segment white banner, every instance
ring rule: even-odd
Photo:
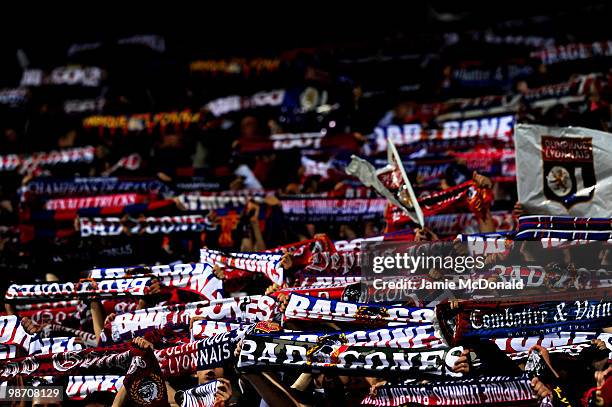
[[[578,127],[554,128],[535,125],[518,124],[515,131],[515,141],[518,191],[518,196],[527,213],[541,215],[567,215],[583,217],[612,217],[612,141],[612,134]]]

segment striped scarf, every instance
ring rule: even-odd
[[[168,186],[158,180],[150,179],[125,179],[114,177],[103,177],[63,179],[55,178],[44,177],[34,179],[21,188],[22,200],[27,201],[32,199],[44,197],[77,196],[87,196],[120,193],[161,194],[166,194],[171,192]]]
[[[64,210],[75,210],[83,208],[97,208],[118,207],[122,207],[133,204],[141,203],[145,202],[148,198],[146,195],[133,193],[127,193],[123,194],[104,195],[81,197],[72,197],[56,198],[47,200],[44,205],[44,210],[55,210],[59,211]]]
[[[282,285],[284,281],[284,269],[280,263],[282,256],[281,254],[249,253],[243,253],[235,252],[225,253],[210,249],[200,249],[200,261],[204,263],[209,263],[237,270],[241,270],[249,272],[262,274],[275,284]]]
[[[517,406],[537,406],[537,404],[529,379],[524,377],[479,377],[465,379],[419,383],[411,382],[403,384],[388,384],[378,388],[375,396],[368,396],[362,401],[362,405],[381,407],[392,407],[408,405],[413,406],[443,406],[447,405],[502,406],[512,407]]]
[[[92,376],[69,376],[66,391],[67,396],[72,399],[76,399],[80,400],[97,391],[107,391],[115,393],[123,387],[123,376],[113,375],[94,375]]]
[[[159,329],[165,326],[180,326],[189,327],[191,318],[198,317],[213,321],[255,322],[268,320],[272,318],[276,304],[273,298],[266,296],[250,296],[220,299],[222,300],[203,301],[184,304],[152,307],[118,315],[112,322],[110,327],[105,327],[105,337],[116,342],[125,339],[127,334],[130,339],[133,332],[140,329],[153,328]]]
[[[15,359],[0,360],[0,380],[7,380],[16,376],[76,376],[115,373],[127,373],[132,361],[132,357],[127,344],[123,344],[107,348],[89,348],[73,351],[45,354],[38,354]],[[231,358],[236,344],[240,338],[235,332],[227,332],[208,338],[153,351],[160,366],[162,377],[177,376],[194,373],[199,370],[222,366]]]
[[[10,285],[5,294],[5,299],[11,301],[52,300],[77,298],[100,298],[107,297],[114,298],[118,296],[145,296],[148,292],[148,288],[154,279],[150,277],[139,277],[133,278],[93,281],[88,280],[75,283],[55,283],[33,284],[14,284]]]
[[[254,369],[258,371],[264,368],[292,368],[309,371],[323,369],[332,371],[339,374],[353,372],[368,375],[372,374],[379,375],[398,373],[420,377],[427,374],[453,376],[462,376],[452,372],[452,367],[463,349],[462,347],[432,349],[428,348],[410,349],[358,346],[345,344],[341,338],[313,343],[271,338],[265,336],[247,335],[243,341],[237,365],[238,369]]]
[[[533,345],[539,345],[545,348],[550,348],[560,346],[571,345],[576,343],[587,342],[597,339],[603,341],[612,353],[612,334],[591,332],[569,331],[567,332],[562,332],[546,334],[538,336],[505,338],[495,338],[491,339],[501,350],[507,353],[527,352]]]
[[[85,147],[78,147],[47,152],[38,152],[28,155],[22,155],[12,154],[0,156],[0,171],[12,171],[17,170],[22,174],[30,173],[41,167],[52,166],[56,166],[62,164],[67,164],[92,163],[95,157],[95,148],[90,145]]]
[[[464,301],[457,303],[449,303],[441,304],[436,307],[437,318],[442,332],[449,343],[458,343],[461,339],[474,338],[485,338],[530,336],[567,331],[574,331],[600,329],[609,326],[612,321],[612,303],[608,301],[576,300],[577,301],[541,302]]]
[[[410,323],[424,324],[432,322],[435,317],[433,309],[385,306],[374,304],[336,301],[296,294],[291,294],[290,298],[284,313],[284,320],[327,321],[344,322],[361,325],[387,325],[391,326],[404,325]]]
[[[519,228],[515,236],[515,240],[553,239],[576,240],[586,240],[607,241],[612,239],[612,223],[611,219],[603,218],[584,218],[564,216],[524,216],[519,219]]]
[[[305,332],[277,333],[265,336],[287,340],[291,340],[303,342],[316,343],[340,340],[343,344],[358,346],[392,348],[438,348],[445,347],[446,343],[434,325],[421,325],[419,326],[401,326],[390,328],[384,328],[372,330],[342,331],[320,332]]]
[[[123,235],[130,236],[144,234],[151,235],[181,233],[196,233],[203,232],[207,224],[205,216],[199,215],[176,215],[172,216],[155,217],[149,216],[135,219],[112,217],[100,218],[102,217],[84,218],[79,218],[79,228],[81,237],[102,236],[118,236]]]
[[[203,263],[179,263],[168,265],[146,266],[107,268],[94,269],[89,272],[89,277],[95,280],[103,280],[107,278],[117,279],[119,280],[126,277],[137,277],[154,276],[165,288],[173,288],[198,294],[205,299],[210,300],[219,299],[223,298],[223,282],[214,275],[213,267],[209,264]]]
[[[185,390],[177,392],[175,399],[179,401],[180,407],[214,407],[217,388],[221,382],[214,380],[207,383]]]

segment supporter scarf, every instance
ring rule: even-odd
[[[389,165],[382,169],[374,170],[373,166],[362,159],[354,156],[347,169],[347,173],[357,176],[366,186],[372,186],[378,192],[389,200],[390,204],[395,205],[397,214],[387,213],[386,217],[399,218],[406,215],[422,225],[424,221],[424,216],[430,216],[445,211],[450,208],[466,207],[480,219],[493,200],[493,195],[491,189],[478,187],[474,181],[470,180],[456,186],[440,191],[435,192],[427,196],[416,198],[401,162],[397,159],[398,155],[393,143],[389,143],[388,161]]]
[[[425,226],[432,230],[440,236],[455,236],[461,233],[478,233],[479,228],[477,219],[473,213],[456,213],[454,214],[445,214],[430,216],[425,221]],[[514,221],[510,212],[504,211],[495,211],[491,213],[496,231],[509,231],[513,230]],[[405,228],[410,221],[409,217],[397,212],[392,212],[390,216],[386,218],[387,224],[386,232],[392,232],[398,229]]]
[[[83,345],[80,344],[75,337],[54,337],[52,338],[39,338],[31,342],[28,351],[30,355],[42,354],[61,353],[59,352],[77,351],[83,349]]]
[[[122,133],[146,131],[150,134],[158,127],[162,130],[170,126],[176,129],[186,129],[198,123],[202,115],[198,112],[193,113],[187,109],[186,111],[164,112],[154,114],[150,113],[135,114],[129,116],[125,115],[121,116],[91,116],[83,120],[83,127],[86,129],[97,128],[102,135],[106,128],[113,134],[117,131],[121,131]]]
[[[531,347],[535,345],[539,345],[545,348],[549,348],[576,344],[585,342],[589,342],[596,339],[601,340],[605,343],[608,349],[612,352],[612,334],[604,333],[567,331],[569,332],[560,332],[535,336],[508,338],[492,338],[491,340],[504,352],[509,353],[528,352]]]
[[[451,303],[441,304],[436,307],[437,318],[442,332],[449,343],[457,344],[462,340],[476,337],[483,338],[529,336],[573,330],[580,330],[599,329],[609,326],[612,319],[612,302],[607,301],[577,300],[576,301],[544,302],[527,303],[523,302],[492,302],[464,301],[457,303]]]
[[[114,393],[118,392],[123,386],[123,376],[111,375],[96,375],[92,376],[68,376],[68,384],[66,388],[66,393],[69,398],[72,399],[80,400],[97,391],[106,391]]]
[[[243,334],[247,332],[253,326],[249,324],[232,323],[215,321],[201,320],[194,320],[191,327],[191,341],[207,338],[226,332],[237,331]]]
[[[323,276],[305,275],[301,272],[298,276],[299,287],[306,287],[322,285],[347,284],[351,284],[360,283],[362,278],[361,276]]]
[[[518,112],[521,103],[528,103],[531,109],[539,108],[545,110],[554,106],[575,102],[581,102],[586,100],[592,86],[598,86],[600,79],[600,74],[581,75],[569,81],[530,89],[518,94],[506,95],[490,95],[467,99],[452,99],[442,104],[444,113],[437,115],[436,120],[443,121],[478,116]]]
[[[200,249],[200,261],[204,263],[209,263],[232,268],[238,270],[242,270],[254,273],[258,273],[262,274],[275,284],[282,285],[284,281],[284,270],[280,262],[282,255],[278,254],[248,253],[243,253],[235,252],[226,254],[215,250],[207,249]]]
[[[193,211],[197,211],[216,210],[222,208],[234,207],[235,208],[240,208],[246,205],[249,199],[249,196],[216,196],[212,195],[208,196],[203,196],[188,194],[180,194],[177,198],[181,204],[185,207],[186,210]]]
[[[190,194],[190,195],[201,196],[229,197],[236,197],[259,198],[264,198],[268,195],[272,194],[272,196],[275,192],[274,190],[256,189],[239,189],[237,190],[230,190],[208,191],[197,191]]]
[[[55,265],[62,265],[66,263],[84,261],[89,261],[94,255],[101,261],[117,261],[116,258],[125,258],[125,261],[130,260],[135,253],[133,242],[129,242],[116,246],[107,247],[109,246],[100,247],[94,244],[82,248],[78,251],[66,251],[62,253],[55,252],[50,260]],[[34,238],[34,236],[30,236],[29,239]]]
[[[239,152],[242,154],[258,154],[265,151],[276,152],[296,149],[303,150],[326,151],[340,151],[357,152],[360,147],[357,140],[352,134],[344,133],[338,133],[326,134],[319,132],[311,133],[279,134],[272,135],[267,138],[244,138],[239,140]]]
[[[466,243],[469,253],[473,256],[494,254],[507,252],[511,246],[512,242],[505,232],[498,233],[494,231],[493,233],[477,234],[476,235],[462,234],[458,235],[457,238]]]
[[[138,300],[134,298],[117,298],[115,299],[105,299],[101,301],[104,308],[105,314],[116,313],[118,314],[126,312],[130,312],[136,309],[138,304]]]
[[[98,339],[97,339],[95,334],[77,329],[72,328],[62,325],[55,323],[44,324],[42,331],[40,332],[40,336],[44,338],[51,338],[57,333],[62,333],[69,334],[74,337],[78,338],[82,341],[85,346],[90,347],[96,347],[98,343]]]
[[[29,348],[34,335],[27,333],[21,324],[21,319],[14,315],[9,316],[4,316],[0,317],[0,344],[5,345],[17,345],[26,350]]]
[[[142,275],[149,274],[158,277],[178,275],[182,275],[186,277],[204,273],[208,274],[212,271],[210,265],[205,263],[173,263],[175,264],[147,266],[121,267],[91,269],[88,273],[88,277],[96,280],[103,279],[123,278],[136,275]]]
[[[516,241],[529,240],[551,240],[590,241],[608,241],[612,239],[612,231],[602,231],[560,230],[548,229],[550,230],[542,229],[526,229],[520,231],[515,234],[514,239]]]
[[[278,89],[276,90],[259,92],[250,96],[240,96],[236,95],[219,98],[208,102],[205,107],[215,116],[218,117],[233,112],[262,107],[276,107],[280,106],[284,103],[286,96],[286,91],[282,89]]]
[[[259,333],[268,334],[282,331],[280,325],[274,322],[268,321],[262,321],[251,324],[211,321],[200,319],[198,320],[192,320],[191,333],[191,341],[211,337],[225,332],[236,331],[238,336],[242,337],[247,333]],[[292,331],[284,331],[288,333]]]
[[[71,44],[67,51],[67,56],[70,57],[81,52],[86,51],[98,50],[103,47],[111,47],[115,44],[121,46],[135,46],[133,45],[143,46],[159,53],[165,52],[166,46],[165,38],[163,36],[155,35],[136,35],[117,39],[115,43],[114,41],[102,42],[100,41],[92,43],[79,43]]]
[[[410,323],[419,323],[423,324],[434,321],[434,310],[426,308],[394,307],[390,307],[373,304],[335,301],[314,297],[304,296],[292,293],[284,313],[284,320],[294,319],[303,320],[319,320],[343,322],[351,322],[357,324],[366,325],[370,324],[395,326]]]
[[[45,210],[74,210],[86,208],[97,208],[122,207],[133,204],[143,203],[147,200],[147,196],[134,193],[127,193],[125,194],[103,195],[84,197],[79,197],[71,198],[71,197],[51,199],[45,202],[44,207]]]
[[[179,391],[177,393],[176,399],[181,401],[179,402],[180,407],[213,407],[215,403],[217,388],[221,382],[214,380],[190,389]]]
[[[585,96],[589,95],[593,86],[597,87],[600,85],[601,75],[596,73],[578,76],[569,81],[551,85],[546,85],[536,88],[529,89],[520,95],[523,101],[529,103],[532,108],[548,107],[558,104],[575,102],[585,100]]]
[[[17,107],[23,105],[27,101],[28,97],[28,93],[27,89],[19,88],[8,88],[0,90],[0,104],[7,105],[11,107]]]
[[[376,198],[376,193],[369,188],[365,187],[366,186],[353,185],[346,183],[338,184],[338,188],[330,191],[325,192],[315,193],[315,194],[330,198],[345,198],[349,199],[356,198]],[[297,194],[290,196],[298,198],[307,194]],[[343,165],[342,169],[344,174],[345,174]]]
[[[612,41],[608,40],[606,41],[599,41],[591,43],[573,43],[548,47],[543,50],[532,52],[530,57],[539,59],[546,65],[556,64],[562,62],[603,57],[608,57],[612,56]]]
[[[10,285],[5,294],[5,300],[12,301],[30,301],[34,299],[43,300],[49,300],[66,299],[78,297],[83,298],[95,298],[125,296],[142,296],[148,294],[148,288],[153,280],[151,277],[140,277],[138,278],[131,278],[95,281],[87,280],[81,281],[77,283],[55,283],[33,284],[14,284]]]
[[[80,306],[80,302],[76,301],[72,304],[64,305],[60,303],[67,303],[71,301],[53,302],[55,303],[44,302],[37,304],[22,304],[16,303],[17,312],[20,317],[28,317],[34,322],[38,324],[47,324],[52,323],[64,325],[64,324],[77,323],[81,319]],[[28,306],[20,309],[22,305]],[[44,308],[38,308],[38,306],[42,306]]]
[[[338,341],[331,341],[327,343],[311,343],[270,338],[263,336],[251,336],[247,335],[243,341],[237,367],[242,369],[253,368],[259,371],[263,368],[269,367],[296,368],[301,370],[322,369],[328,369],[334,372],[351,372],[368,375],[370,371],[378,375],[397,373],[419,376],[426,374],[461,376],[452,372],[452,366],[462,351],[462,347],[431,349],[372,348],[371,347],[346,345]]]
[[[448,155],[450,151],[464,151],[484,147],[507,148],[513,148],[513,143],[506,141],[493,140],[485,142],[476,138],[460,138],[458,139],[434,140],[422,141],[414,144],[410,144],[399,147],[399,151],[407,158],[417,158],[430,155],[434,156],[441,155]],[[372,155],[373,153],[364,148],[366,155]]]
[[[13,171],[18,170],[22,174],[30,173],[39,167],[48,166],[56,166],[62,164],[89,163],[93,162],[95,155],[95,148],[91,146],[85,147],[78,147],[60,150],[55,150],[48,152],[38,152],[28,155],[9,154],[9,155],[0,156],[0,171]]]
[[[257,76],[263,73],[277,72],[281,65],[281,59],[277,58],[256,58],[250,59],[236,58],[225,60],[200,60],[190,63],[190,68],[191,72],[209,73],[213,75],[221,74],[226,75],[242,75],[246,77],[251,76]]]
[[[522,78],[527,78],[534,72],[534,68],[527,64],[524,59],[518,63],[512,63],[490,67],[486,67],[479,64],[476,66],[471,66],[473,62],[460,63],[458,67],[454,67],[451,72],[450,82],[448,85],[452,90],[463,91],[463,88],[496,88],[502,90],[509,90],[513,83]]]
[[[118,39],[117,42],[118,45],[138,45],[146,47],[150,49],[159,53],[165,52],[166,48],[166,44],[164,36],[154,35],[136,35],[132,36]]]
[[[78,177],[73,179],[41,178],[34,179],[26,184],[21,190],[24,199],[29,200],[27,198],[45,195],[52,196],[87,196],[103,194],[124,193],[165,194],[171,192],[165,184],[158,180],[151,179],[147,180],[137,180],[121,179],[116,177],[80,178]]]
[[[69,114],[79,114],[87,112],[99,112],[103,109],[106,104],[106,100],[103,98],[97,98],[95,99],[80,99],[66,100],[64,103],[64,113]]]
[[[127,372],[132,360],[130,353],[125,344],[109,348],[90,348],[74,351],[49,354],[39,354],[21,358],[0,361],[0,380],[6,380],[16,376],[64,376],[102,374],[120,372]],[[171,347],[155,351],[155,356],[158,360],[163,377],[191,374],[197,371],[221,366],[231,358],[235,346],[240,337],[234,332],[227,332],[210,338]]]
[[[465,206],[478,218],[483,217],[483,212],[488,209],[493,199],[492,190],[478,187],[472,179],[459,185],[447,188],[447,189],[435,192],[427,196],[418,198],[418,201],[425,216],[429,216],[437,214],[452,208],[454,209],[458,207]]]
[[[105,71],[98,67],[88,67],[67,66],[56,68],[49,72],[45,72],[40,69],[25,69],[19,86],[28,87],[35,87],[47,85],[55,85],[72,86],[77,85],[85,87],[99,87],[105,75]]]
[[[557,229],[575,231],[601,231],[612,232],[612,219],[606,218],[585,218],[565,216],[521,216],[519,219],[519,226],[518,230],[521,231],[532,229],[539,229],[544,230],[549,229],[553,230]]]
[[[455,161],[453,157],[434,157],[433,158],[406,160],[402,159],[402,165],[409,178],[417,181],[419,186],[424,187],[438,187],[441,178],[444,177],[448,170],[452,168],[454,161]],[[381,167],[388,164],[382,159],[374,159],[373,164],[377,167]]]
[[[434,215],[453,209],[468,208],[476,219],[481,219],[486,211],[490,206],[493,200],[493,194],[490,189],[478,187],[472,179],[459,185],[455,186],[418,198],[418,205],[422,211],[423,215],[429,218]],[[406,218],[405,214],[398,207],[388,206],[385,212],[385,218],[389,219],[388,223],[396,223],[402,221],[402,217]]]
[[[581,343],[577,343],[569,345],[559,346],[552,347],[547,349],[549,354],[562,354],[571,357],[578,357],[584,350],[593,346],[593,344],[589,342],[585,342]],[[520,362],[521,361],[525,361],[529,357],[532,352],[528,351],[518,352],[509,354],[508,357],[514,361]]]
[[[116,279],[121,279],[126,276],[135,277],[139,277],[154,276],[162,285],[162,289],[173,288],[198,294],[208,300],[219,299],[223,298],[223,282],[215,276],[211,265],[199,263],[184,264],[164,265],[148,267],[95,269],[90,272],[90,277],[94,279],[103,279],[108,277]]]
[[[491,177],[494,182],[499,182],[504,181],[513,182],[516,176],[516,168],[513,149],[505,148],[482,148],[467,152],[452,152],[453,157],[464,162],[468,168],[482,174],[486,174]]]
[[[130,236],[144,234],[152,235],[159,234],[186,233],[203,232],[206,226],[206,221],[204,216],[200,215],[177,215],[171,216],[155,217],[151,216],[134,219],[123,219],[115,217],[107,217],[79,218],[79,228],[81,237],[102,236],[114,236],[125,235]]]
[[[439,348],[447,345],[441,335],[433,325],[420,325],[418,326],[410,326],[391,328],[384,328],[373,330],[322,332],[276,333],[266,336],[288,340],[315,343],[324,343],[336,341],[340,341],[342,344],[371,347],[408,348]]]
[[[273,298],[266,296],[247,296],[243,297],[225,298],[220,300],[204,301],[174,305],[153,307],[122,314],[115,317],[110,326],[110,333],[105,326],[106,337],[118,341],[122,335],[130,335],[132,331],[151,327],[160,328],[164,326],[181,324],[188,327],[192,317],[201,317],[208,320],[217,321],[252,322],[264,321],[272,319],[276,304]]]
[[[361,275],[361,257],[357,251],[336,251],[334,252],[316,252],[312,254],[309,262],[300,273],[300,275]]]
[[[174,184],[175,190],[181,192],[186,192],[195,193],[203,191],[207,191],[207,192],[222,189],[222,183],[215,181],[209,181],[202,177],[188,177],[186,178],[178,179]]]
[[[6,380],[16,376],[47,376],[74,375],[102,373],[113,371],[126,371],[130,363],[130,357],[129,352],[125,351],[117,353],[115,349],[101,350],[88,348],[83,350],[46,354],[39,354],[21,358],[4,361],[0,361],[0,380]]]
[[[17,353],[18,349],[17,345],[0,345],[0,360],[6,360],[8,359],[15,358]]]
[[[414,231],[406,229],[390,233],[386,233],[382,235],[366,238],[357,238],[350,241],[342,240],[344,241],[336,241],[332,243],[338,251],[353,251],[360,250],[362,242],[393,241],[414,241]]]
[[[385,151],[389,141],[399,147],[429,140],[450,140],[464,138],[472,138],[480,140],[500,140],[506,142],[511,140],[515,120],[513,115],[507,115],[495,117],[484,117],[486,118],[447,121],[440,124],[441,129],[435,129],[427,130],[422,128],[420,124],[391,125],[384,127],[378,127],[374,129],[374,133],[370,135],[369,147],[373,153],[380,153]]]
[[[119,170],[125,170],[134,171],[140,169],[142,162],[142,157],[137,152],[132,154],[128,155],[121,158],[112,166],[106,170],[102,172],[102,175],[109,176],[113,174]]]
[[[131,360],[129,368],[123,380],[123,385],[126,390],[126,397],[130,405],[141,407],[147,406],[160,407],[164,407],[169,406],[166,385],[164,380],[161,376],[161,370],[152,348],[143,349],[137,348],[134,344],[130,344],[129,352]]]
[[[335,245],[326,234],[317,234],[314,238],[297,242],[272,249],[267,250],[266,252],[283,254],[287,252],[291,254],[292,263],[294,267],[299,268],[303,267],[309,264],[311,258],[314,253],[323,252],[335,252]]]
[[[539,48],[544,46],[548,47],[554,45],[557,40],[553,37],[546,37],[530,35],[512,34],[498,34],[488,30],[484,31],[474,31],[469,34],[472,41],[481,41],[490,44],[502,45],[506,44],[514,46],[522,46],[535,47]],[[455,32],[444,36],[448,39],[458,39]],[[452,41],[447,45],[453,44],[456,42]],[[516,23],[515,19],[512,23]]]
[[[606,299],[612,297],[612,290],[609,286],[609,282],[606,280],[606,287],[590,288],[582,288],[578,290],[558,289],[550,289],[545,292],[545,298],[547,302],[562,302],[570,300],[581,301],[589,301],[595,299]],[[493,301],[497,298],[507,301],[516,301],[534,303],[542,302],[542,290],[531,292],[525,290],[525,294],[517,292],[515,288],[514,295],[510,292],[504,295],[494,292],[479,298],[473,297],[477,300],[482,300]]]
[[[383,214],[386,202],[384,199],[374,198],[335,199],[331,198],[325,199],[283,199],[281,202],[285,219],[291,222],[301,223],[322,222],[336,222],[359,221],[377,219]]]
[[[65,301],[42,302],[36,303],[16,304],[15,308],[18,312],[26,310],[47,310],[51,309],[60,308],[79,307],[80,302],[77,298],[73,300]]]
[[[156,351],[156,356],[160,363],[162,374],[167,377],[193,373],[199,370],[210,369],[215,367],[219,367],[231,362],[235,346],[241,338],[237,332],[233,331],[212,336],[208,338],[185,344]]]
[[[104,207],[100,208],[96,207],[60,210],[50,210],[34,211],[26,210],[20,211],[19,216],[21,222],[39,222],[50,221],[57,222],[68,221],[73,222],[75,218],[79,217],[116,216],[124,215],[135,216],[145,213],[150,214],[176,211],[176,202],[170,199],[144,203],[136,203],[123,206],[109,207]]]
[[[525,377],[480,377],[456,380],[421,383],[387,384],[378,388],[375,396],[369,395],[362,401],[362,405],[386,407],[402,406],[406,405],[415,406],[474,405],[479,406],[483,405],[490,406],[535,406],[536,402],[529,379]]]
[[[334,300],[347,301],[358,301],[361,294],[361,287],[358,283],[357,285],[345,283],[336,283],[334,284],[313,285],[307,286],[283,288],[269,295],[276,298],[280,295],[289,296],[292,294],[297,294]]]
[[[552,266],[528,266],[510,265],[508,266],[496,265],[483,272],[475,272],[470,275],[470,279],[487,278],[493,276],[499,281],[503,282],[522,281],[525,289],[534,288],[547,288],[556,292],[561,292],[569,290],[580,290],[611,287],[612,271],[602,269],[592,270],[584,268],[572,268]]]

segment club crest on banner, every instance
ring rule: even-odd
[[[606,218],[612,217],[610,206],[612,199],[612,144],[610,140],[612,134],[600,131],[578,127],[551,127],[529,124],[518,124],[515,129],[514,138],[516,157],[516,166],[518,198],[526,212],[541,215]]]
[[[543,187],[546,198],[560,203],[569,209],[574,204],[591,200],[595,192],[596,181],[593,157],[592,137],[556,137],[542,136],[541,141],[544,181]]]

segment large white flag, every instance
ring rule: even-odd
[[[577,127],[560,128],[520,124],[515,129],[516,162],[519,200],[529,214],[564,215],[587,217],[612,217],[612,134],[600,131]]]

